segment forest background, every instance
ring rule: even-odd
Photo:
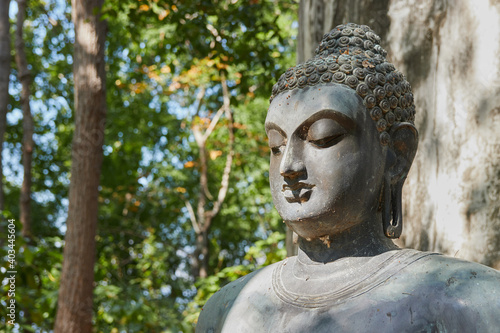
[[[122,1],[0,0],[0,141],[2,145],[0,185],[1,235],[7,235],[9,218],[16,221],[16,326],[6,326],[7,284],[4,278],[0,300],[0,326],[7,331],[44,332],[192,332],[204,302],[223,285],[258,268],[280,260],[295,250],[272,204],[267,178],[269,148],[263,127],[271,86],[287,68],[308,58],[324,33],[341,23],[350,21],[368,24],[381,35],[396,67],[407,74],[416,96],[420,148],[405,190],[405,232],[399,243],[403,246],[446,253],[500,268],[500,94],[499,69],[500,1],[446,0],[320,1],[189,1],[129,0]],[[9,241],[1,236],[1,274],[8,272]]]
[[[100,12],[105,22],[106,109],[102,169],[98,191],[98,214],[95,265],[83,268],[94,272],[92,312],[95,330],[101,332],[191,332],[199,311],[209,295],[226,283],[260,266],[284,258],[283,227],[272,207],[267,180],[269,150],[262,124],[266,114],[270,92],[277,75],[294,63],[294,39],[297,33],[297,4],[289,2],[185,1],[118,1],[104,3]],[[1,222],[7,236],[7,219],[16,219],[17,274],[16,278],[17,322],[26,331],[50,331],[54,328],[61,279],[70,179],[89,175],[71,176],[72,142],[75,129],[74,53],[75,33],[70,4],[64,1],[26,1],[21,42],[16,39],[18,2],[11,1],[9,14],[11,43],[9,95],[3,159],[4,217]],[[15,54],[18,41],[25,47],[28,71],[33,140],[29,218],[21,222],[20,200],[23,181],[23,129],[22,86]],[[197,223],[205,230],[209,244],[197,245],[209,249],[196,267]],[[210,228],[202,224],[200,214],[206,218],[217,204],[222,207],[212,217]],[[7,288],[2,294],[2,326],[6,327]],[[5,258],[2,270],[7,271],[7,237],[1,237]],[[195,137],[199,134],[206,140],[202,145]],[[100,140],[91,133],[87,141]]]

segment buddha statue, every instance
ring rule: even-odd
[[[258,270],[227,285],[213,295],[203,308],[195,332],[498,332],[500,328],[500,272],[485,266],[438,254],[398,248],[391,239],[400,237],[402,229],[402,188],[417,149],[418,134],[414,124],[415,108],[410,85],[405,78],[386,58],[386,51],[379,45],[380,39],[367,25],[341,24],[324,36],[313,58],[286,71],[273,88],[270,105],[265,124],[271,150],[269,179],[275,206],[284,221],[298,236],[298,255]]]

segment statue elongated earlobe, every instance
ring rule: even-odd
[[[407,123],[402,123],[395,125],[391,131],[391,146],[387,156],[387,170],[384,175],[383,209],[382,214],[383,227],[385,235],[389,238],[399,238],[402,233],[403,222],[402,205],[402,190],[404,183],[417,149],[418,141],[418,134],[413,124]]]
[[[402,232],[402,186],[404,182],[404,179],[400,179],[395,182],[395,176],[393,171],[398,168],[396,164],[399,162],[393,151],[388,151],[387,162],[390,172],[386,172],[384,175],[383,212],[382,210],[383,229],[386,236],[392,239],[400,237]]]
[[[390,238],[387,231],[391,223],[391,209],[391,201],[390,176],[386,173],[384,176],[383,199],[382,219],[384,231],[385,235]]]
[[[398,238],[401,236],[403,224],[402,209],[402,188],[403,182],[399,182],[395,185],[391,185],[391,180],[389,176],[385,176],[384,191],[384,196],[383,217],[382,215],[383,223],[383,227],[385,235],[389,238],[393,239]]]

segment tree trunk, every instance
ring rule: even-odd
[[[404,191],[404,216],[406,223],[401,241],[405,246],[432,251],[436,251],[485,264],[500,269],[500,69],[498,56],[500,52],[500,1],[449,1],[439,0],[427,1],[411,6],[409,1],[398,0],[392,3],[389,13],[394,27],[389,34],[394,63],[408,78],[413,87],[417,110],[416,120],[420,138],[419,149]]]
[[[23,130],[22,151],[23,179],[20,196],[20,221],[22,225],[22,235],[26,237],[31,236],[31,210],[32,158],[34,146],[33,137],[34,128],[33,119],[30,108],[30,93],[31,75],[28,66],[23,37],[23,25],[25,20],[26,8],[26,0],[17,0],[18,8],[15,46],[16,52],[16,61],[18,72],[18,77],[22,86],[21,99],[21,103],[23,114]]]
[[[196,278],[201,277],[199,278],[204,278],[208,276],[208,259],[209,254],[208,233],[207,231],[201,231],[196,233],[196,249],[194,254],[193,267],[193,276]]]
[[[324,34],[327,33],[336,26],[340,24],[350,22],[369,25],[383,39],[389,28],[390,22],[387,15],[389,0],[380,0],[375,1],[371,0],[301,0],[299,6],[299,30],[297,44],[297,62],[301,63],[307,60],[313,56],[315,48],[319,45]]]
[[[62,275],[59,293],[57,314],[54,331],[58,333],[69,332],[92,332],[92,300],[94,276],[95,248],[95,241],[98,213],[98,188],[103,156],[102,151],[106,111],[104,50],[105,46],[105,24],[96,13],[102,5],[103,0],[72,0],[72,17],[75,28],[74,62],[75,126],[72,148],[71,182],[69,192],[69,203]]]
[[[404,189],[404,229],[399,244],[423,250],[436,251],[500,268],[500,70],[498,54],[500,54],[500,1],[459,1],[429,0],[417,2],[408,0],[379,1],[309,1],[301,1],[300,8],[298,51],[306,54],[299,61],[310,57],[322,34],[340,23],[351,22],[370,25],[382,38],[382,46],[388,50],[391,62],[406,75],[413,88],[417,108],[416,123],[420,135],[419,149]]]
[[[9,93],[8,93],[10,69],[11,54],[10,35],[10,26],[9,15],[10,0],[0,0],[0,211],[4,209],[5,199],[4,201],[3,178],[3,164],[2,157],[3,145],[6,128],[6,120],[7,108],[9,100]]]

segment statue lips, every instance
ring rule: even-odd
[[[312,189],[315,185],[308,184],[301,182],[297,182],[292,184],[288,183],[283,185],[282,192],[286,200],[290,203],[302,203],[308,201],[312,193]]]

